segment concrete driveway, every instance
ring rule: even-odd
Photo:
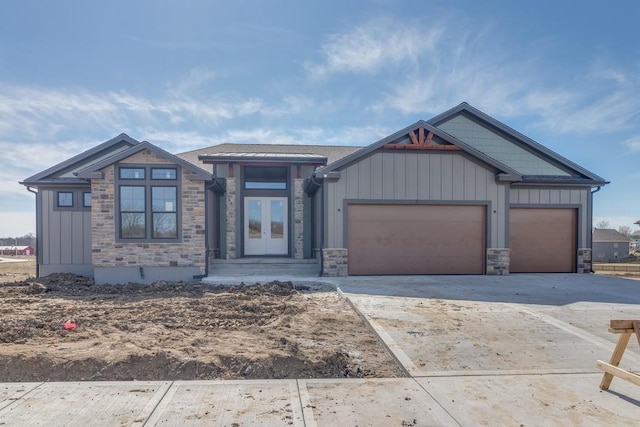
[[[640,281],[595,275],[543,274],[503,276],[357,277],[341,279],[339,287],[353,305],[367,320],[411,376],[461,425],[638,425],[640,421],[640,388],[615,377],[609,392],[601,392],[598,386],[603,375],[594,367],[597,359],[609,361],[618,336],[608,332],[609,319],[640,319]],[[640,349],[635,338],[630,343],[621,364],[625,369],[640,370]]]

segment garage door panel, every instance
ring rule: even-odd
[[[510,271],[515,273],[522,272],[532,273],[545,272],[575,272],[577,217],[577,210],[569,208],[548,209],[544,208],[511,208],[510,213]]]
[[[484,270],[485,232],[485,206],[383,205],[350,205],[348,209],[348,223],[349,275],[366,274],[482,274]]]

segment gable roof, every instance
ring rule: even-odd
[[[201,156],[210,156],[226,154],[235,154],[241,156],[249,154],[271,154],[283,156],[296,157],[303,155],[313,155],[326,158],[328,163],[334,162],[362,148],[363,147],[345,146],[313,145],[283,144],[252,144],[230,143],[221,144],[177,154],[177,156],[197,166],[204,164],[199,158]]]
[[[126,158],[145,150],[148,150],[161,157],[163,157],[191,172],[190,179],[197,180],[213,180],[212,174],[146,141],[140,143],[92,165],[78,172],[78,177],[87,179],[103,177],[102,169]]]
[[[78,171],[136,145],[140,144],[140,142],[123,133],[109,140],[36,174],[19,183],[28,186],[51,185],[61,185],[86,184],[86,181],[80,178],[76,175]]]
[[[625,243],[630,241],[630,239],[614,229],[599,229],[597,228],[593,230],[593,242],[600,242],[598,243],[610,242],[614,243],[619,242],[623,242]]]
[[[488,156],[467,144],[441,130],[425,121],[421,120],[403,129],[368,146],[361,149],[354,153],[324,167],[316,171],[315,175],[319,177],[329,176],[344,167],[360,159],[378,149],[388,144],[403,144],[410,140],[410,134],[421,128],[440,138],[446,144],[452,145],[457,147],[501,172],[501,179],[513,181],[518,181],[522,179],[521,175],[518,172],[504,164]]]
[[[581,183],[599,186],[607,184],[606,180],[574,163],[544,146],[468,104],[464,102],[455,107],[430,119],[429,123],[450,133],[488,155],[495,158],[517,170],[521,173],[525,182],[573,183]],[[456,130],[451,121],[464,117],[477,124],[479,128],[465,132],[461,130]],[[493,140],[487,141],[487,135],[477,135],[484,131],[493,135]],[[512,152],[505,152],[504,146],[509,146]]]

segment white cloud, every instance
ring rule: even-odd
[[[189,70],[188,74],[180,80],[175,85],[171,84],[168,84],[172,94],[179,96],[187,95],[196,89],[198,89],[219,77],[219,73],[211,69],[199,68],[194,68]]]
[[[347,72],[356,73],[372,73],[383,67],[415,65],[422,54],[431,51],[439,41],[443,31],[438,25],[423,26],[419,21],[399,23],[389,19],[377,19],[358,26],[346,33],[329,35],[327,43],[322,46],[321,51],[322,63],[308,62],[304,65],[312,79],[324,79],[335,73]]]
[[[123,92],[92,93],[85,90],[59,90],[22,86],[14,86],[0,83],[0,138],[22,141],[40,142],[45,137],[50,140],[60,139],[62,135],[76,134],[83,129],[102,130],[109,133],[136,127],[169,123],[178,124],[186,122],[194,122],[211,126],[227,120],[259,113],[265,108],[262,100],[254,97],[236,100],[212,99],[204,101],[186,97],[155,100],[136,96]]]
[[[623,143],[633,151],[640,151],[640,134],[636,134],[631,137],[625,140]]]
[[[370,75],[375,73],[380,85],[372,88],[374,96],[370,109],[378,113],[398,112],[404,115],[417,115],[424,118],[443,111],[465,101],[497,117],[528,117],[531,125],[554,132],[581,135],[638,129],[640,105],[640,74],[637,70],[617,66],[613,61],[596,57],[583,59],[583,66],[577,60],[564,67],[560,63],[550,68],[547,59],[555,43],[534,44],[525,49],[520,46],[512,49],[513,43],[499,33],[500,26],[489,23],[461,22],[459,17],[440,17],[438,26],[416,31],[421,26],[411,22],[390,19],[369,21],[345,32],[331,35],[321,49],[321,61],[305,65],[311,79],[325,79],[338,73]]]

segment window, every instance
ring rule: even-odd
[[[145,190],[145,186],[120,186],[120,214],[121,238],[146,238],[146,228],[145,219],[146,215]]]
[[[74,205],[73,196],[73,192],[62,192],[62,191],[57,193],[58,198],[57,202],[57,206],[60,207],[73,207]]]
[[[151,168],[151,175],[152,179],[157,180],[177,180],[177,170],[174,168]]]
[[[119,179],[145,179],[145,172],[146,172],[145,168],[139,168],[123,167],[119,169]]]
[[[152,192],[152,238],[177,238],[176,187],[161,187],[155,186],[151,188]]]
[[[259,190],[286,190],[287,186],[288,176],[286,167],[260,167],[246,166],[244,172],[244,188],[248,190],[252,189]]]
[[[613,243],[613,248],[618,248],[618,243],[616,242]]]
[[[118,238],[125,241],[131,239],[151,241],[176,241],[179,237],[179,211],[178,204],[180,196],[178,182],[178,168],[143,166],[136,165],[135,167],[120,167],[118,171],[118,207],[119,213]]]
[[[63,212],[90,211],[91,209],[91,193],[88,186],[84,188],[70,189],[66,188],[58,190],[53,190],[53,194],[52,207],[53,211]]]

